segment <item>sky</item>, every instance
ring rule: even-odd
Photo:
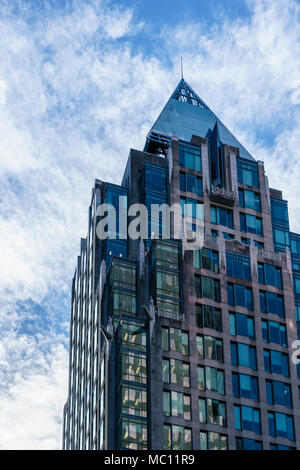
[[[270,186],[283,191],[283,197],[289,201],[290,223],[292,231],[300,231],[300,184],[300,3],[294,0],[222,0],[122,0],[1,0],[0,5],[0,293],[0,449],[61,449],[62,409],[67,397],[68,343],[71,282],[79,249],[80,237],[86,236],[88,207],[95,178],[120,183],[130,148],[142,149],[148,132],[180,79],[180,57],[183,57],[184,78],[256,159],[264,161]]]

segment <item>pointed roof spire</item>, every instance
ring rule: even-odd
[[[171,99],[173,98],[179,101],[187,102],[187,103],[204,108],[208,108],[207,106],[195,92],[188,84],[183,78],[182,78],[176,88],[171,97]]]
[[[182,77],[179,83],[148,134],[145,147],[145,151],[151,147],[151,142],[155,142],[160,144],[164,147],[168,147],[168,143],[173,135],[186,142],[190,142],[193,135],[204,137],[209,139],[213,131],[217,133],[219,138],[223,144],[239,148],[240,156],[253,161],[254,159],[241,143],[235,137],[222,122],[196,93]],[[217,128],[214,127],[218,123]]]
[[[181,58],[181,80],[183,80],[183,66],[182,55]]]

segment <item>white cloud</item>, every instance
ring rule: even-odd
[[[162,33],[162,42],[173,48],[175,60],[183,54],[186,78],[205,101],[234,133],[257,160],[264,160],[270,179],[270,185],[283,190],[285,198],[290,200],[290,216],[292,229],[300,232],[300,222],[297,216],[300,196],[300,189],[290,185],[289,178],[282,178],[287,172],[287,162],[293,166],[295,182],[300,178],[300,168],[298,164],[300,153],[298,125],[299,117],[299,104],[296,99],[299,91],[300,63],[296,59],[300,54],[300,4],[292,0],[282,0],[275,2],[268,0],[252,0],[247,3],[252,16],[234,22],[230,18],[215,26],[208,34],[203,23],[185,24],[177,25],[173,28],[168,25]]]
[[[36,358],[34,366],[27,355],[23,361],[28,363],[24,367],[27,373],[20,373],[20,365],[17,369],[13,380],[8,389],[0,393],[1,405],[1,436],[0,449],[61,449],[60,432],[62,428],[62,408],[66,398],[65,394],[67,374],[66,373],[67,353],[64,347],[59,344],[49,352],[49,359],[47,363],[45,356],[41,356],[39,348],[31,345],[21,337],[25,344],[18,345],[19,340],[11,342],[15,348],[31,347],[30,355]]]
[[[290,182],[290,173],[296,182],[300,175],[299,154],[300,143],[299,120],[299,106],[292,97],[300,73],[298,60],[300,50],[299,5],[291,0],[249,2],[251,17],[237,21],[225,21],[208,31],[204,23],[184,24],[165,27],[159,39],[159,54],[143,54],[134,36],[144,31],[144,25],[130,9],[112,8],[106,1],[74,1],[74,9],[49,11],[30,22],[31,11],[24,9],[16,17],[7,1],[0,9],[0,79],[6,84],[5,105],[0,105],[0,244],[1,250],[0,293],[5,302],[0,311],[0,383],[3,388],[0,394],[0,440],[2,448],[60,448],[62,407],[67,395],[66,374],[68,363],[65,347],[65,330],[69,316],[63,295],[68,295],[81,236],[85,236],[87,213],[93,179],[98,178],[120,183],[130,147],[142,148],[148,131],[179,79],[179,57],[183,54],[186,79],[238,137],[255,158],[265,161],[271,186],[283,189],[285,198],[289,199],[292,228],[300,231],[300,223],[297,217],[300,189]],[[272,145],[256,137],[269,131],[276,136]],[[53,330],[53,319],[56,315],[64,330],[58,334]],[[39,332],[31,333],[23,328],[30,321]],[[44,308],[39,317],[35,309],[39,304]]]

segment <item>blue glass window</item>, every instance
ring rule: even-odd
[[[196,147],[179,144],[179,164],[184,167],[187,168],[201,172],[202,170],[201,155],[201,151],[200,147]]]
[[[254,309],[253,308],[253,302],[252,289],[238,284],[227,283],[228,304],[233,305],[235,305],[245,307],[250,310]]]
[[[181,196],[180,201],[182,215],[187,217],[196,218],[200,220],[203,220],[203,213],[204,207],[203,203],[200,202],[194,199],[188,198],[182,198]]]
[[[270,446],[270,450],[276,451],[277,450],[281,451],[279,450],[287,451],[296,450],[293,447],[285,445],[275,444],[271,443]]]
[[[197,269],[205,269],[215,272],[213,273],[218,273],[219,271],[219,257],[218,252],[207,248],[203,248],[199,250],[194,250],[194,267]]]
[[[300,261],[299,259],[295,260],[297,259],[293,258],[293,254],[292,256],[292,267],[293,271],[300,271]]]
[[[148,162],[145,162],[145,188],[156,192],[165,194],[167,191],[167,174],[166,169],[158,165],[152,164]]]
[[[293,276],[294,284],[294,290],[295,298],[298,302],[300,299],[300,274],[296,273],[295,272]]]
[[[278,351],[270,350],[264,350],[264,357],[265,371],[269,373],[275,373],[280,374],[286,377],[289,377],[289,366],[288,355],[284,353]]]
[[[254,245],[260,250],[264,250],[264,243],[256,240],[252,240],[254,241]]]
[[[262,331],[263,341],[265,342],[278,344],[284,347],[287,347],[287,339],[286,326],[279,323],[278,322],[262,320]]]
[[[262,236],[263,232],[262,231],[262,219],[252,215],[248,214],[240,213],[240,230],[243,232],[247,232]]]
[[[262,442],[247,438],[243,438],[237,437],[236,440],[236,450],[261,450],[263,449],[262,444]]]
[[[294,441],[294,424],[293,417],[287,415],[283,413],[273,412],[268,412],[269,428],[269,432],[272,437],[283,437]]]
[[[289,222],[288,213],[287,202],[282,200],[278,200],[271,198],[271,210],[272,222],[279,225],[283,225],[284,226],[289,227]]]
[[[251,280],[251,275],[250,260],[249,256],[229,251],[227,250],[226,255],[227,275],[233,277],[245,280]]]
[[[286,317],[285,316],[284,304],[284,300],[283,296],[272,292],[267,291],[260,291],[260,302],[261,312],[265,313],[269,313],[277,315],[282,318]]]
[[[231,343],[231,357],[232,365],[236,366],[240,366],[247,367],[253,370],[257,370],[256,353],[256,347],[252,346],[242,343]]]
[[[227,209],[222,207],[211,205],[210,209],[211,219],[211,223],[214,224],[226,226],[231,229],[235,228],[234,227],[233,220],[233,212],[231,209]]]
[[[186,173],[180,172],[180,191],[194,193],[200,196],[204,195],[203,194],[203,189],[202,178],[190,173]]]
[[[273,225],[273,236],[275,247],[276,250],[281,251],[285,251],[287,246],[289,247],[290,245],[290,234],[288,229],[281,228],[275,227]]]
[[[236,430],[245,430],[252,431],[256,433],[261,434],[261,424],[260,411],[257,409],[248,406],[244,406],[234,405],[235,427]]]
[[[272,285],[280,289],[282,289],[282,281],[281,268],[270,264],[264,263],[258,263],[258,273],[259,283],[261,284],[265,284]]]
[[[261,212],[261,204],[260,197],[259,193],[256,193],[250,190],[244,189],[239,189],[239,205],[244,208],[248,208],[256,210],[257,212]]]
[[[300,257],[300,238],[299,236],[295,234],[291,234],[291,251],[293,255]]]
[[[258,168],[257,163],[251,162],[246,161],[239,158],[237,160],[237,168],[238,182],[242,184],[247,184],[245,185],[256,187],[258,188],[259,186]]]
[[[233,312],[229,314],[230,335],[239,335],[249,337],[250,339],[254,339],[255,335],[254,328],[254,318],[250,316],[243,314]]]
[[[224,232],[222,232],[223,236],[224,239],[227,240],[233,240],[235,239],[235,235],[230,233]]]
[[[276,381],[267,380],[266,382],[267,402],[272,405],[275,404],[285,406],[289,408],[293,407],[292,406],[291,391],[291,386],[282,382]]]
[[[233,390],[233,394],[235,398],[248,398],[253,400],[258,401],[258,379],[249,375],[244,374],[232,373]]]

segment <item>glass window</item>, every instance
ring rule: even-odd
[[[201,172],[202,171],[201,156],[201,148],[199,147],[194,147],[181,144],[179,146],[179,164],[184,167],[187,168]]]
[[[291,234],[291,251],[293,255],[300,256],[300,240],[299,236],[295,234]]]
[[[259,283],[272,285],[280,289],[282,289],[282,281],[281,268],[270,264],[258,263],[258,273]]]
[[[261,450],[263,449],[261,441],[257,441],[252,439],[246,438],[237,437],[236,440],[236,450]]]
[[[289,230],[282,228],[274,227],[273,225],[273,236],[275,247],[275,249],[281,251],[285,251],[286,247],[286,246],[290,247],[290,239]]]
[[[202,391],[214,391],[224,395],[225,391],[224,371],[222,370],[211,367],[206,367],[198,366],[198,389]]]
[[[236,398],[248,398],[257,401],[259,400],[258,391],[258,381],[257,377],[253,377],[247,374],[243,374],[233,373],[232,375],[233,389],[233,393]]]
[[[281,437],[289,439],[294,441],[294,424],[293,417],[287,415],[283,413],[273,412],[268,412],[269,426],[269,432],[271,436],[276,437]]]
[[[190,373],[189,364],[185,363],[180,360],[172,359],[163,359],[162,365],[163,381],[166,383],[171,383],[181,385],[185,387],[190,387]]]
[[[233,217],[233,211],[230,209],[212,205],[210,209],[211,219],[211,223],[213,224],[222,225],[232,229],[234,228]]]
[[[124,414],[133,415],[141,417],[147,417],[147,390],[144,388],[136,387],[122,384],[122,413]]]
[[[122,292],[123,291],[114,291],[113,302],[113,311],[114,315],[128,315],[132,316],[132,315],[136,316],[136,297],[134,294]]]
[[[144,423],[123,418],[122,419],[122,423],[121,428],[122,436],[121,447],[124,449],[143,450],[147,449],[147,423]]]
[[[203,194],[203,191],[202,178],[190,173],[186,173],[180,172],[180,191],[185,192],[189,192],[194,193],[200,196],[204,195]]]
[[[122,380],[146,384],[147,380],[146,357],[144,355],[131,352],[126,353],[124,350],[122,353]]]
[[[224,232],[222,232],[223,236],[224,239],[227,240],[233,240],[235,239],[235,235],[230,233]]]
[[[266,291],[260,291],[260,302],[261,312],[265,313],[269,313],[277,315],[282,318],[286,317],[285,316],[284,304],[284,300],[283,296],[272,292]]]
[[[209,336],[197,336],[197,349],[198,357],[202,359],[207,358],[205,359],[210,359],[218,361],[222,363],[224,362],[223,345],[223,341],[217,338]]]
[[[228,446],[227,441],[227,436],[214,432],[212,432],[200,431],[200,450],[227,450]]]
[[[294,286],[294,292],[296,300],[299,301],[300,299],[300,275],[299,273],[295,273],[293,274]]]
[[[234,405],[235,427],[236,430],[245,430],[252,431],[256,433],[261,434],[261,427],[260,410],[247,406]]]
[[[241,343],[231,343],[231,357],[232,365],[237,366],[242,366],[247,367],[253,370],[257,370],[256,355],[256,347]]]
[[[123,288],[135,291],[136,289],[136,267],[133,265],[125,263],[118,261],[113,261],[113,283],[114,287]]]
[[[286,326],[274,321],[270,321],[262,320],[262,331],[263,341],[278,344],[284,347],[287,347],[287,339]]]
[[[204,205],[203,203],[191,198],[185,198],[181,197],[180,199],[181,211],[183,216],[200,220],[204,220]]]
[[[218,252],[207,248],[203,248],[199,250],[194,250],[194,267],[197,269],[205,269],[215,272],[213,273],[218,273],[219,271],[219,259]]]
[[[271,210],[272,222],[276,224],[283,225],[288,227],[289,225],[287,202],[282,200],[278,200],[271,198]]]
[[[221,295],[220,280],[216,279],[206,276],[197,276],[196,274],[195,279],[195,293],[197,297],[202,297],[206,298],[220,302],[221,300]]]
[[[251,273],[250,260],[249,256],[239,254],[231,251],[226,251],[226,255],[227,275],[233,277],[245,280],[251,280]]]
[[[166,425],[165,423],[163,432],[164,438],[164,450],[192,450],[192,442],[191,429],[186,428],[182,426],[172,425]]]
[[[184,394],[180,392],[172,391],[163,391],[163,410],[165,416],[173,416],[183,418],[186,420],[191,420],[191,405],[190,396]]]
[[[277,381],[266,380],[267,400],[269,404],[276,404],[284,406],[290,408],[292,407],[291,394],[291,389],[290,385]]]
[[[158,266],[166,266],[170,268],[178,270],[179,268],[179,247],[175,244],[168,243],[164,241],[156,241],[155,248],[155,255],[154,264]]]
[[[167,178],[166,169],[154,164],[149,162],[145,162],[145,187],[146,189],[160,193],[166,193],[166,186]]]
[[[197,327],[202,328],[208,328],[213,329],[220,332],[222,331],[222,313],[220,309],[210,306],[205,305],[196,305],[196,323]]]
[[[248,214],[240,213],[240,230],[243,232],[247,232],[255,234],[261,236],[263,235],[262,228],[262,219],[252,215]]]
[[[221,426],[226,426],[226,407],[225,403],[218,400],[211,399],[207,398],[199,398],[199,417],[200,423],[206,423],[215,424]]]
[[[256,212],[261,212],[261,207],[260,194],[246,189],[239,189],[239,205],[244,208],[248,208],[258,211]]]
[[[156,291],[158,295],[173,297],[179,298],[180,294],[179,275],[180,274],[160,269],[156,269]]]
[[[288,355],[280,352],[281,351],[268,350],[264,350],[264,357],[265,371],[269,373],[275,373],[280,374],[286,377],[289,377],[290,373],[289,372],[289,366]]]
[[[244,286],[242,285],[229,283],[227,284],[228,304],[233,305],[235,305],[245,307],[250,310],[254,309],[253,308],[253,304],[252,289]]]
[[[254,318],[246,315],[245,314],[235,313],[233,312],[229,314],[230,335],[239,335],[249,337],[250,339],[254,339],[255,335],[254,322]]]
[[[237,161],[237,168],[238,182],[250,186],[257,187],[258,189],[259,185],[258,168],[257,163],[245,161],[245,160],[238,158]]]
[[[146,352],[146,337],[147,333],[145,328],[139,323],[129,322],[122,320],[122,343],[126,348],[143,352]]]
[[[171,328],[162,327],[162,347],[164,351],[174,351],[182,353],[184,355],[189,355],[189,340],[188,333],[176,328],[169,327]]]

